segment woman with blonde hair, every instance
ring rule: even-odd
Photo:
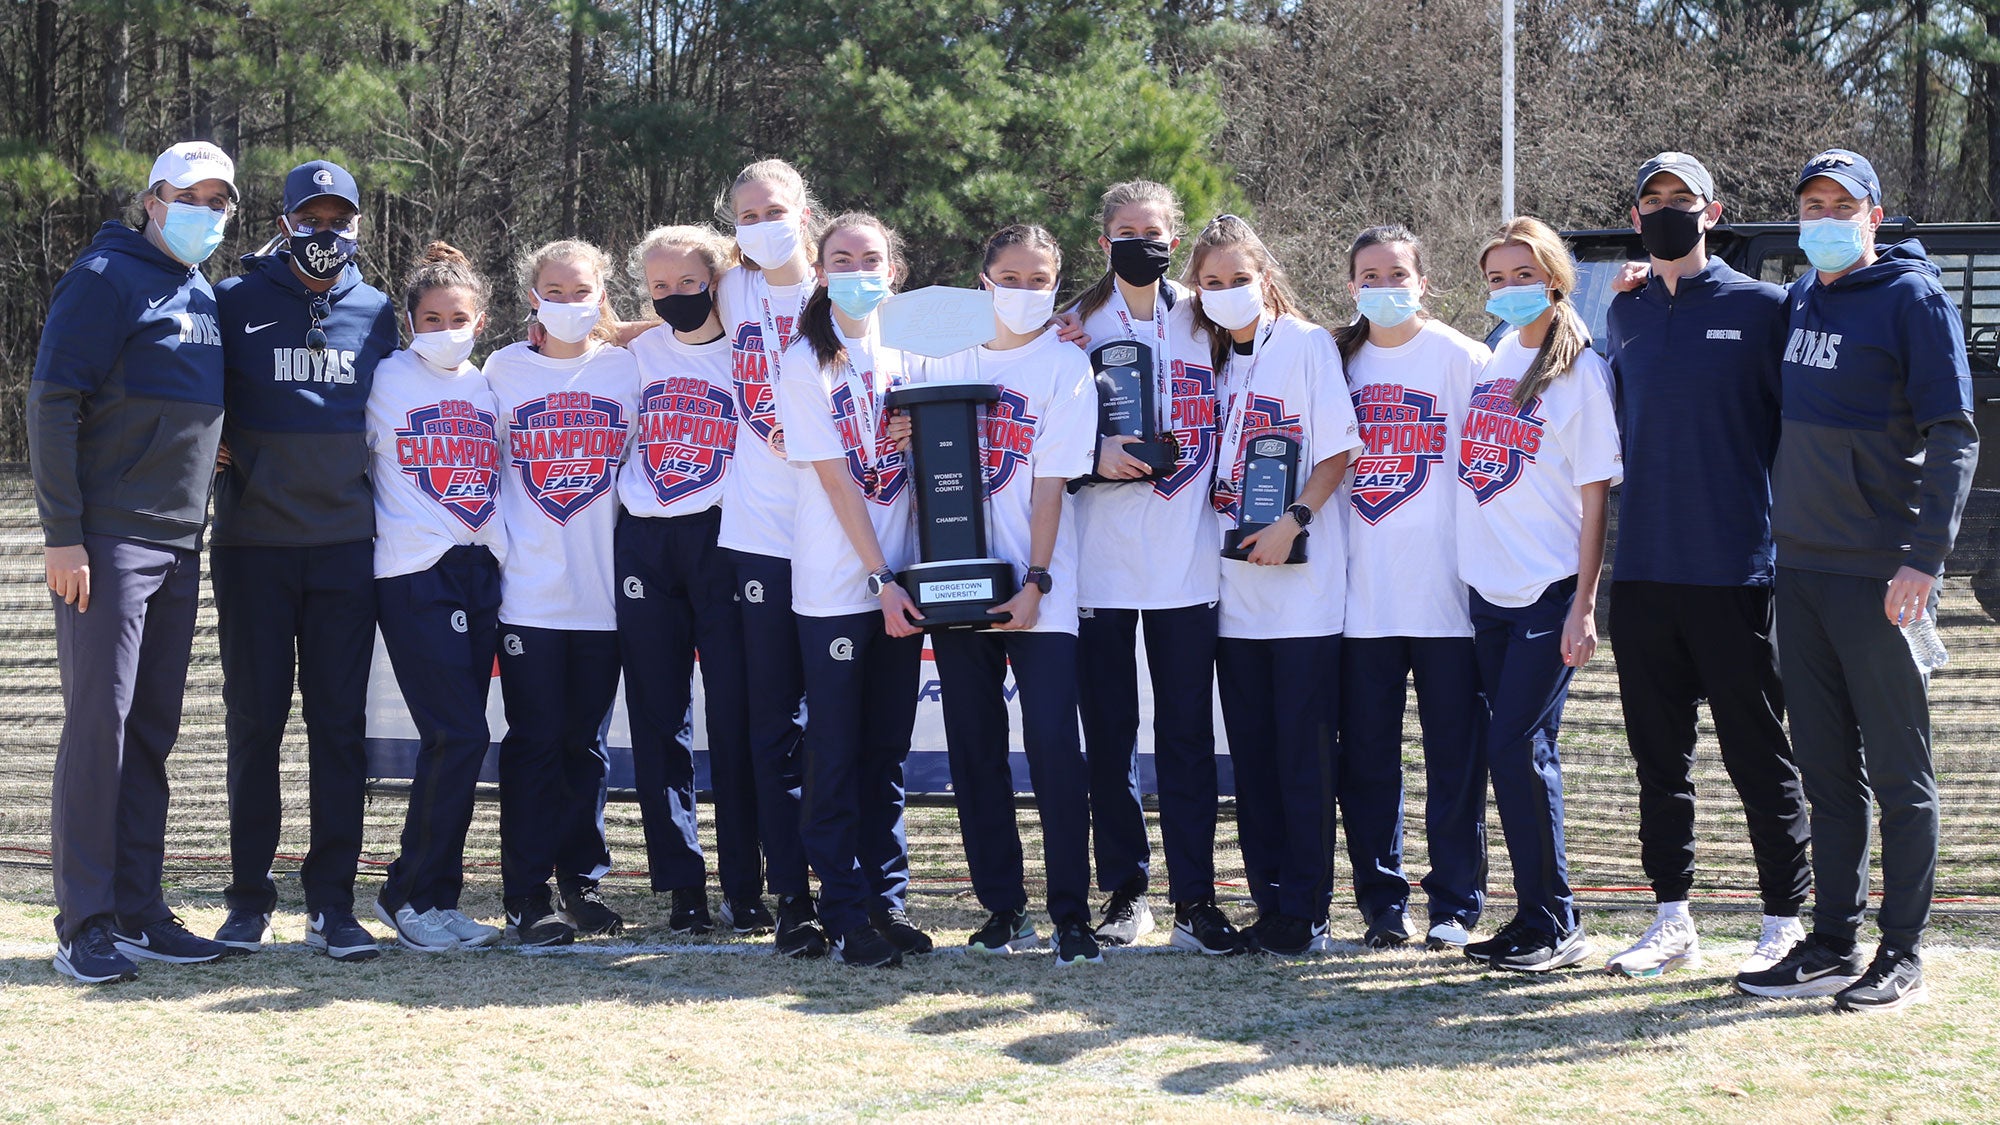
[[[1539,219],[1509,219],[1478,256],[1490,293],[1486,309],[1511,325],[1473,388],[1458,442],[1458,552],[1460,576],[1467,582],[1481,687],[1492,710],[1484,748],[1514,874],[1519,913],[1491,939],[1465,945],[1466,956],[1505,970],[1541,972],[1576,964],[1589,954],[1567,879],[1558,736],[1570,681],[1596,650],[1595,600],[1602,560],[1608,490],[1623,476],[1607,366],[1590,348],[1589,332],[1570,299],[1576,284],[1575,262],[1557,234]]]

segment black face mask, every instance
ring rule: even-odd
[[[1639,216],[1642,245],[1652,257],[1665,261],[1676,260],[1687,256],[1702,239],[1703,233],[1700,228],[1701,210],[1685,211],[1670,207],[1663,207]]]
[[[330,280],[338,276],[359,250],[356,238],[327,229],[309,235],[291,235],[288,240],[288,248],[294,264],[305,276],[318,281]]]
[[[679,332],[691,332],[699,328],[708,321],[713,310],[713,298],[710,290],[705,289],[697,293],[689,294],[674,294],[653,299],[654,311],[671,327]]]
[[[1138,287],[1152,286],[1167,274],[1172,250],[1169,243],[1150,239],[1130,238],[1111,241],[1110,264],[1113,271],[1125,283]]]

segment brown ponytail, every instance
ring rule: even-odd
[[[472,294],[476,311],[484,313],[490,297],[490,286],[464,253],[444,241],[432,241],[406,277],[404,299],[406,312],[412,316],[422,297],[432,290],[444,288],[464,289]]]
[[[811,347],[818,363],[824,368],[845,360],[845,347],[838,334],[832,316],[832,304],[827,285],[821,282],[815,288],[802,313],[801,325],[792,343],[803,340]],[[836,217],[821,230],[814,244],[814,261],[825,261],[825,247],[830,238],[840,232],[856,229],[874,229],[881,234],[886,244],[887,262],[892,273],[892,287],[900,285],[905,269],[903,242],[898,234],[873,215],[857,212],[849,212]]]

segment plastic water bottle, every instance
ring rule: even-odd
[[[1900,627],[1915,662],[1921,672],[1927,675],[1945,666],[1948,661],[1948,653],[1941,639],[1934,614],[1927,610]]]

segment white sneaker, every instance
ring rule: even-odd
[[[1660,914],[1637,943],[1609,959],[1606,965],[1606,972],[1637,978],[1651,978],[1676,969],[1698,967],[1701,963],[1698,935],[1690,917],[1678,914]]]
[[[434,908],[419,913],[406,904],[396,909],[393,914],[378,900],[374,907],[376,916],[394,929],[399,944],[412,951],[426,953],[447,952],[459,949],[459,941],[447,926],[443,914]]]
[[[457,909],[436,911],[442,916],[445,926],[456,938],[461,948],[485,948],[498,943],[504,934],[500,928],[478,922]]]
[[[1458,920],[1445,920],[1431,926],[1426,936],[1426,948],[1431,952],[1462,951],[1471,941],[1471,933]]]
[[[1805,939],[1806,934],[1799,918],[1764,915],[1759,940],[1752,954],[1741,963],[1738,973],[1756,973],[1768,971],[1784,960],[1796,945]]]

